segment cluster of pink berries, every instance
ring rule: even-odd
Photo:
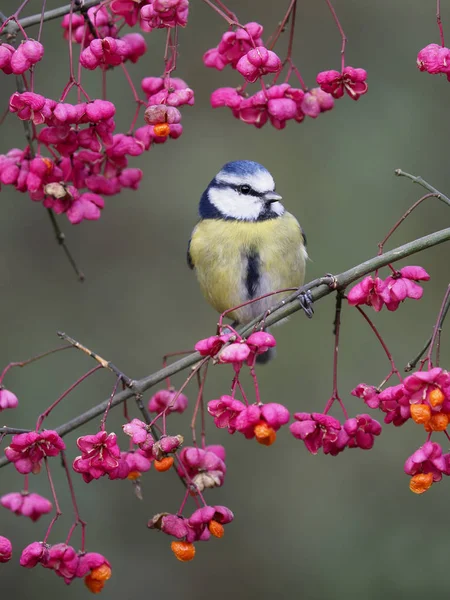
[[[211,104],[213,108],[226,106],[231,109],[234,116],[244,122],[260,128],[268,121],[277,129],[284,129],[288,120],[302,122],[306,116],[317,118],[319,114],[334,108],[334,98],[340,98],[346,93],[355,100],[367,92],[366,70],[346,66],[341,73],[334,71],[323,71],[316,78],[320,87],[308,90],[300,78],[301,88],[295,88],[288,83],[293,67],[289,58],[290,67],[285,82],[277,85],[277,80],[284,65],[278,56],[271,50],[265,47],[262,40],[263,28],[259,23],[252,22],[234,31],[224,33],[218,46],[209,50],[204,54],[203,61],[206,66],[222,71],[228,64],[243,76],[246,82],[243,86],[236,88],[226,87],[215,90],[211,96]],[[262,90],[250,96],[245,91],[247,84],[255,82],[261,80]],[[263,78],[269,74],[276,74],[272,84],[267,86]]]
[[[0,44],[0,69],[6,74],[22,75],[41,60],[44,54],[44,47],[40,42],[30,39],[28,39],[21,42],[17,49],[6,43]]]
[[[147,124],[135,129],[138,111],[128,133],[116,133],[114,118],[116,110],[114,104],[106,100],[90,100],[80,83],[71,78],[58,102],[34,92],[31,78],[26,92],[12,94],[8,110],[24,121],[30,121],[33,126],[33,142],[37,142],[37,149],[28,146],[23,150],[14,148],[0,157],[0,183],[14,186],[17,191],[28,193],[32,200],[42,202],[44,206],[58,214],[64,213],[72,224],[98,219],[105,204],[103,196],[117,195],[123,188],[138,189],[143,174],[140,169],[128,167],[129,158],[137,156],[150,149],[151,145],[165,142],[169,138],[177,139],[182,133],[180,106],[194,104],[194,93],[182,79],[170,78],[167,72],[163,77],[147,77],[141,83],[148,102],[140,100],[131,84],[137,107],[146,106],[144,118]],[[107,6],[91,7],[85,16],[74,13],[66,15],[62,21],[64,36],[70,43],[79,43],[82,47],[79,60],[82,67],[90,70],[116,67],[128,61],[135,62],[147,52],[147,45],[143,35],[134,32],[119,36],[123,24],[134,26],[139,20],[143,31],[186,25],[189,5],[188,0],[143,0],[136,2],[129,0],[115,0]],[[0,44],[0,69],[7,74],[22,74],[34,67],[43,57],[44,47],[40,42],[26,38],[16,50],[8,44]],[[69,103],[65,101],[68,93],[75,85],[86,98],[88,102]],[[44,146],[48,152],[47,157],[43,151]]]
[[[148,527],[152,529],[157,529],[182,541],[172,542],[171,547],[177,559],[183,562],[191,561],[195,555],[195,547],[193,542],[200,541],[208,541],[211,536],[218,538],[224,537],[224,525],[230,523],[234,517],[233,513],[226,507],[222,506],[212,506],[206,505],[196,510],[188,519],[179,514],[160,513],[154,516],[148,523]]]
[[[68,586],[75,578],[83,578],[88,589],[94,593],[100,592],[103,588],[106,582],[111,576],[111,567],[109,562],[103,555],[93,552],[77,552],[73,547],[63,543],[53,545],[49,545],[44,542],[33,542],[24,549],[21,555],[20,561],[20,565],[26,568],[33,568],[39,564],[44,568],[53,570]]]
[[[97,100],[75,104],[54,101],[32,92],[14,93],[10,100],[10,111],[23,120],[29,120],[35,125],[47,125],[37,133],[37,141],[48,148],[51,157],[60,156],[50,159],[37,152],[32,158],[29,147],[24,150],[14,149],[0,156],[0,182],[6,185],[13,185],[18,191],[27,192],[33,201],[42,201],[44,206],[58,214],[65,213],[73,225],[85,219],[99,219],[104,203],[103,195],[116,195],[123,188],[137,189],[142,177],[141,169],[128,167],[128,157],[138,156],[149,149],[153,143],[164,143],[169,137],[176,139],[182,134],[181,116],[176,106],[194,103],[193,91],[181,79],[145,78],[142,83],[144,91],[150,95],[145,117],[148,124],[141,127],[131,134],[114,133],[115,125],[114,121],[115,107],[110,101]]]
[[[87,12],[87,16],[94,29],[97,38],[116,37],[119,29],[117,17],[122,18],[128,26],[133,27],[138,24],[143,32],[150,32],[154,29],[171,29],[177,26],[185,27],[187,23],[189,10],[189,0],[113,0],[107,6],[91,7]],[[72,30],[72,41],[82,44],[85,49],[95,37],[81,14],[64,15],[62,22],[65,38],[69,40],[69,31]]]
[[[407,377],[398,385],[388,387],[382,390],[366,384],[360,384],[352,391],[353,395],[362,399],[369,408],[382,410],[385,414],[384,423],[392,423],[399,427],[411,419],[416,423],[422,425],[428,434],[427,442],[409,457],[405,464],[405,473],[412,476],[410,483],[410,489],[416,493],[423,493],[435,482],[440,481],[443,475],[450,475],[450,453],[442,454],[442,448],[438,443],[429,441],[431,436],[434,432],[446,432],[450,421],[450,374],[438,366],[424,371],[420,370]]]
[[[22,474],[27,474],[31,473],[36,474],[40,472],[42,464],[42,460],[47,457],[54,457],[59,455],[61,451],[65,449],[65,444],[56,431],[50,430],[45,430],[41,432],[34,431],[27,433],[18,434],[13,437],[9,446],[5,450],[5,454],[9,461],[13,463],[17,471]]]
[[[419,299],[423,296],[423,288],[416,282],[423,281],[427,281],[431,278],[426,271],[421,267],[417,266],[408,266],[394,272],[384,280],[375,275],[375,279],[371,276],[366,277],[359,283],[352,288],[348,294],[348,301],[351,306],[367,305],[372,307],[375,311],[379,312],[384,305],[390,311],[395,311],[406,298]]]
[[[2,496],[0,499],[0,504],[18,516],[22,516],[29,517],[34,522],[38,520],[41,516],[50,513],[53,507],[51,502],[47,499],[39,494],[26,492],[12,492]]]

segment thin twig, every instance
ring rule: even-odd
[[[19,21],[21,27],[25,29],[32,26],[37,25],[41,22],[41,18],[45,22],[62,17],[65,15],[70,13],[72,5],[69,4],[58,8],[47,11],[43,15],[40,13],[24,18]],[[75,2],[72,10],[74,13],[81,12],[99,4],[100,4],[101,0],[85,0],[84,2],[76,3]],[[10,21],[3,31],[11,36],[18,32],[19,27],[14,21]]]
[[[396,169],[394,172],[396,176],[405,177],[411,180],[412,182],[422,186],[424,188],[436,196],[440,200],[450,206],[450,198],[445,195],[441,192],[435,188],[421,177],[419,176],[415,176],[406,172],[401,169]]]

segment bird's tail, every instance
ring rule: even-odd
[[[259,354],[256,358],[256,364],[260,365],[264,365],[271,361],[271,360],[275,358],[276,354],[276,349],[274,348],[269,348],[265,353],[261,354]]]

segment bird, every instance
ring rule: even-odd
[[[216,311],[221,313],[264,295],[282,289],[300,287],[304,281],[307,255],[305,234],[296,218],[286,210],[281,202],[282,196],[276,192],[274,179],[268,170],[259,163],[248,160],[238,160],[226,163],[208,185],[199,202],[199,220],[192,232],[188,246],[187,257],[189,267],[195,271],[203,295]],[[290,292],[261,299],[233,310],[227,316],[233,320],[233,327],[247,324],[259,315],[267,311]],[[259,355],[260,362],[268,362],[273,356],[273,352]]]

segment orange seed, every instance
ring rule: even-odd
[[[208,526],[209,530],[213,536],[218,538],[222,538],[224,534],[224,528],[222,524],[214,520],[211,520]]]
[[[96,594],[101,592],[104,586],[104,583],[105,582],[93,579],[90,575],[87,575],[84,580],[86,586],[92,593]]]
[[[162,472],[169,470],[172,466],[174,462],[174,458],[172,456],[168,456],[166,457],[165,457],[160,460],[155,460],[154,462],[154,466],[157,471]]]
[[[430,407],[426,404],[412,404],[410,408],[411,412],[412,419],[419,424],[423,424],[428,423],[431,417],[431,411]]]
[[[445,399],[445,396],[442,391],[439,388],[435,388],[430,392],[429,397],[429,401],[432,406],[435,407],[442,405]]]
[[[275,430],[268,425],[265,421],[261,421],[255,425],[254,430],[255,435],[257,442],[263,445],[270,446],[275,442],[276,438],[276,434]]]
[[[433,431],[444,431],[447,427],[449,423],[449,419],[446,413],[437,413],[431,416],[429,423],[430,426]]]
[[[174,554],[177,559],[183,562],[187,562],[193,559],[195,555],[195,547],[192,543],[188,542],[178,541],[173,541],[171,544],[171,548]]]
[[[412,492],[417,494],[421,494],[427,491],[431,486],[433,482],[433,477],[432,473],[419,473],[412,477],[410,481],[409,487]]]
[[[168,136],[170,132],[170,128],[169,124],[165,123],[161,123],[154,125],[154,134],[159,137],[166,137]]]
[[[138,471],[132,471],[128,474],[127,479],[134,481],[140,478],[141,477],[141,473]]]

